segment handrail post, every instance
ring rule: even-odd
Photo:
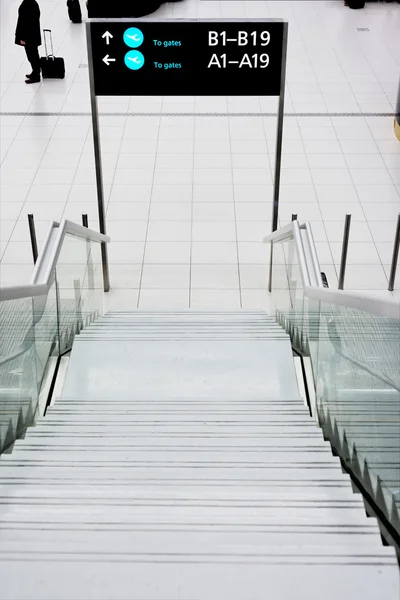
[[[272,278],[273,258],[273,243],[271,240],[270,257],[270,264],[269,273],[268,290],[271,294],[272,290]]]
[[[339,291],[344,289],[344,284],[346,267],[347,259],[348,247],[350,230],[351,218],[351,214],[346,214],[345,220],[343,241],[342,246],[341,260],[340,267],[339,280],[338,287]]]
[[[34,215],[32,214],[28,214],[28,220],[30,236],[32,251],[34,264],[36,264],[38,256],[38,252],[37,241],[35,225],[34,220]]]
[[[91,36],[90,23],[86,23],[86,27],[89,75],[91,107],[92,125],[94,149],[97,196],[99,223],[99,229],[101,234],[106,234],[106,215],[104,195],[102,168],[100,133],[97,97],[95,92],[94,77],[93,62],[92,41]],[[103,281],[104,291],[107,292],[110,290],[110,281],[107,244],[101,242],[101,250],[103,274]]]
[[[88,285],[89,289],[95,289],[93,262],[91,256],[91,242],[87,240],[86,245],[87,260],[88,276]],[[87,228],[89,227],[88,222],[88,214],[82,214],[82,223],[83,227]]]
[[[74,279],[73,282],[74,287],[75,305],[75,313],[77,322],[76,323],[76,334],[80,334],[79,333],[83,327],[82,308],[81,287],[81,283],[79,279]]]
[[[282,51],[281,68],[280,91],[279,97],[277,127],[274,175],[273,201],[272,214],[272,233],[278,229],[279,213],[279,203],[280,187],[283,137],[284,105],[285,107],[285,91],[288,41],[288,23],[283,23],[283,30]],[[269,274],[268,291],[272,293],[272,278],[273,256],[273,242],[271,242],[270,255],[270,263]]]
[[[400,241],[400,212],[398,215],[393,251],[389,281],[388,291],[393,291],[395,282],[397,268],[397,264],[399,255]]]

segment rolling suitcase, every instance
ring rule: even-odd
[[[79,0],[67,0],[68,14],[71,21],[76,24],[78,23],[82,23],[82,14],[80,5]]]
[[[64,59],[59,57],[55,57],[54,54],[51,30],[47,29],[44,29],[43,32],[46,56],[40,58],[40,63],[42,74],[43,79],[63,79],[65,76],[65,66]],[[46,37],[47,32],[49,36],[51,48],[51,54],[48,53]]]

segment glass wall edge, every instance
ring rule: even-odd
[[[12,286],[5,286],[0,288],[0,302],[20,299],[45,295],[49,292],[49,287],[45,284],[26,284],[28,285]]]
[[[359,310],[365,312],[370,313],[395,320],[400,320],[400,301],[365,295],[354,292],[348,292],[340,290],[334,290],[312,286],[307,286],[304,291],[307,297],[313,299],[336,305]]]

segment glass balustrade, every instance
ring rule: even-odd
[[[295,240],[289,236],[285,240],[274,243],[272,281],[278,320],[290,335],[293,347],[302,354],[310,358],[316,393],[316,405],[319,424],[346,466],[362,485],[400,535],[400,306],[398,319],[388,317],[314,298],[303,282]]]
[[[103,287],[101,253],[101,244],[66,232],[58,257],[56,267],[51,275],[47,293],[13,300],[4,300],[0,289],[0,453],[11,449],[15,440],[24,435],[27,427],[33,424],[38,413],[40,389],[47,371],[56,364],[58,358],[71,349],[74,337],[89,323],[103,313]]]

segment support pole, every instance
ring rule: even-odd
[[[349,238],[351,221],[351,215],[347,214],[345,218],[344,233],[342,246],[342,250],[340,268],[338,289],[343,291],[344,287],[345,274],[346,268],[347,258]]]
[[[90,22],[86,24],[89,73],[92,125],[94,148],[96,178],[98,209],[100,234],[101,233],[106,235],[106,223],[105,212],[104,193],[102,173],[102,168],[99,125],[97,97],[95,93],[95,88],[93,64],[92,42],[91,37]],[[102,243],[101,248],[103,275],[104,291],[108,292],[110,288],[109,270],[107,244]]]
[[[398,216],[395,236],[390,273],[388,290],[393,292],[395,281],[399,254],[400,240],[400,212]]]
[[[34,220],[34,215],[32,214],[28,214],[28,220],[30,236],[32,251],[34,264],[36,264],[38,256],[38,252],[37,241],[35,225]]]
[[[285,97],[286,68],[287,58],[288,24],[286,21],[283,25],[282,56],[280,92],[278,109],[277,132],[276,145],[275,166],[274,181],[273,200],[272,223],[272,232],[276,231],[278,227],[279,213],[279,198],[280,188],[281,166],[282,151],[283,131],[284,107]],[[273,249],[273,245],[271,242],[270,257],[270,264],[268,290],[270,293],[272,290]]]

